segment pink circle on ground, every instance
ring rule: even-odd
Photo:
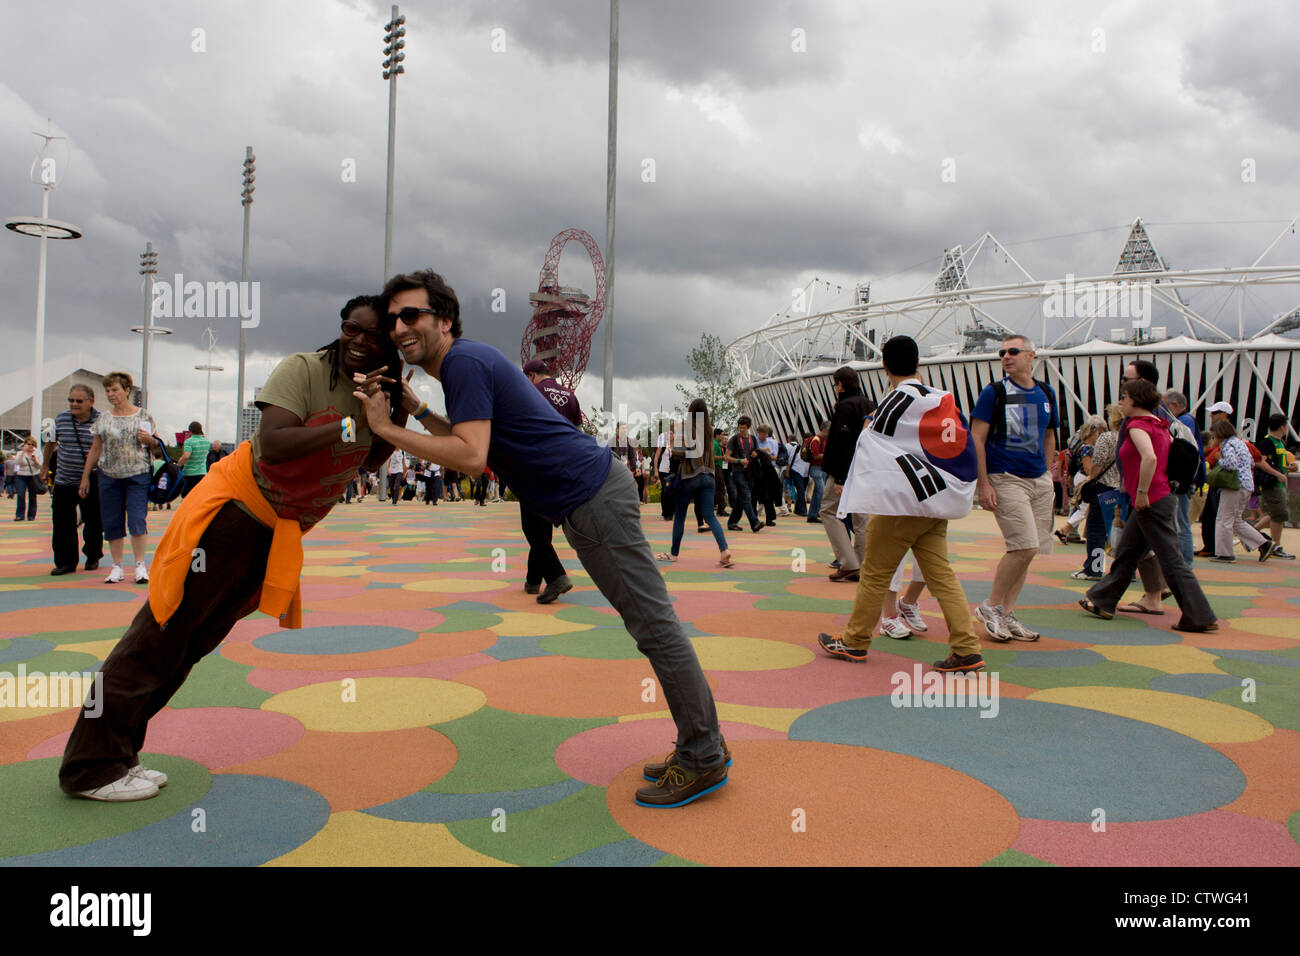
[[[1077,823],[1021,818],[1019,836],[1011,849],[1063,866],[1156,866],[1163,867],[1300,866],[1300,846],[1290,837],[1284,824],[1223,810],[1213,811],[1165,820],[1107,824],[1106,832],[1094,832],[1091,822]]]
[[[659,762],[673,748],[677,733],[675,723],[666,719],[647,719],[602,726],[577,734],[561,743],[554,753],[557,766],[569,776],[595,786],[607,787],[629,764]],[[762,727],[725,721],[720,726],[727,741],[771,739],[787,739],[785,734]]]
[[[305,731],[303,724],[294,717],[269,711],[228,707],[207,707],[201,708],[165,709],[150,721],[144,751],[179,756],[197,762],[210,770],[258,759],[280,752],[297,741]],[[62,755],[71,731],[45,740],[29,753],[28,760]]]

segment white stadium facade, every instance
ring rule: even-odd
[[[806,297],[726,348],[738,374],[740,406],[756,423],[770,423],[783,438],[815,432],[834,407],[832,372],[845,364],[857,370],[865,394],[877,402],[889,388],[877,347],[894,334],[909,334],[921,345],[921,381],[952,392],[968,417],[983,387],[1002,377],[996,352],[1005,334],[1027,335],[1038,349],[1035,376],[1055,389],[1066,434],[1072,434],[1084,418],[1114,401],[1124,364],[1141,357],[1157,365],[1162,390],[1176,389],[1188,396],[1193,416],[1204,428],[1208,404],[1227,400],[1234,408],[1234,421],[1249,440],[1264,432],[1256,427],[1273,412],[1284,411],[1291,420],[1290,442],[1298,438],[1296,410],[1300,373],[1300,265],[1260,264],[1278,252],[1295,253],[1297,217],[1251,265],[1235,268],[1170,270],[1156,251],[1141,220],[1134,221],[1113,273],[1082,278],[1071,275],[1051,282],[1033,278],[989,232],[968,248],[945,249],[941,271],[920,295],[871,302],[869,285],[857,287],[850,307],[811,314]],[[990,274],[990,263],[1012,276],[982,283],[975,277]]]

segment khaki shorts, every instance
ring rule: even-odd
[[[1040,554],[1052,554],[1054,487],[1049,473],[1034,479],[1028,479],[1005,473],[994,473],[989,476],[990,483],[997,496],[997,504],[994,510],[995,518],[1005,540],[1007,551],[1037,549]]]
[[[1284,485],[1280,484],[1272,488],[1261,491],[1259,495],[1260,512],[1269,516],[1271,520],[1285,522],[1289,520],[1289,507],[1287,489]]]

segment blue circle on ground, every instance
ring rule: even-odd
[[[1231,760],[1200,742],[1161,727],[1136,720],[1065,705],[1005,697],[998,699],[995,717],[981,717],[979,707],[898,707],[890,695],[834,703],[809,712],[792,724],[788,739],[848,744],[906,754],[955,769],[987,784],[1005,797],[1022,817],[1071,822],[1091,822],[1095,808],[1103,808],[1109,820],[1117,822],[1160,820],[1206,812],[1235,800],[1245,789],[1245,776]]]
[[[5,865],[68,867],[257,866],[290,852],[312,838],[329,820],[330,804],[318,793],[302,785],[275,778],[247,775],[213,774],[211,788],[192,805],[171,816],[133,831],[80,846],[5,860]],[[201,819],[204,829],[196,831],[196,822]]]
[[[139,591],[131,590],[133,586],[124,583],[122,587],[84,588],[74,588],[58,587],[33,590],[0,591],[0,613],[68,605],[132,601],[145,592],[142,587]]]
[[[0,641],[0,665],[15,662],[24,661],[54,650],[55,644],[47,640],[32,638],[14,638],[4,641]]]
[[[413,643],[418,637],[417,632],[395,627],[350,625],[346,626],[328,626],[279,631],[254,639],[253,644],[260,649],[274,653],[312,655],[349,654],[391,649]]]
[[[1233,676],[1214,674],[1168,674],[1152,679],[1147,686],[1150,690],[1176,693],[1199,698],[1208,698],[1212,694],[1227,687],[1241,687],[1241,679]]]

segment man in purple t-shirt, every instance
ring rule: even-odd
[[[447,467],[478,475],[489,465],[525,503],[552,524],[559,524],[597,588],[611,603],[651,665],[677,727],[676,745],[665,761],[645,765],[642,773],[655,783],[636,792],[636,803],[651,807],[680,807],[726,784],[730,759],[721,734],[714,699],[691,643],[673,609],[664,581],[643,532],[635,482],[626,468],[612,467],[614,455],[563,417],[500,351],[485,344],[462,339],[459,301],[439,274],[427,270],[390,278],[381,296],[381,314],[406,363],[419,366],[442,383],[448,417],[435,416],[408,385],[403,390],[403,403],[430,434],[420,436],[404,427],[386,427],[388,400],[381,388],[386,368],[355,378],[375,438]]]
[[[573,586],[552,544],[552,524],[521,500],[521,519],[522,529],[530,546],[524,590],[530,594],[539,594],[536,601],[541,604],[552,603],[561,595],[571,590]],[[543,396],[567,419],[576,427],[581,428],[581,411],[579,401],[574,393],[555,382],[545,361],[535,358],[524,364],[523,372]],[[546,580],[546,588],[542,591],[539,584]]]

